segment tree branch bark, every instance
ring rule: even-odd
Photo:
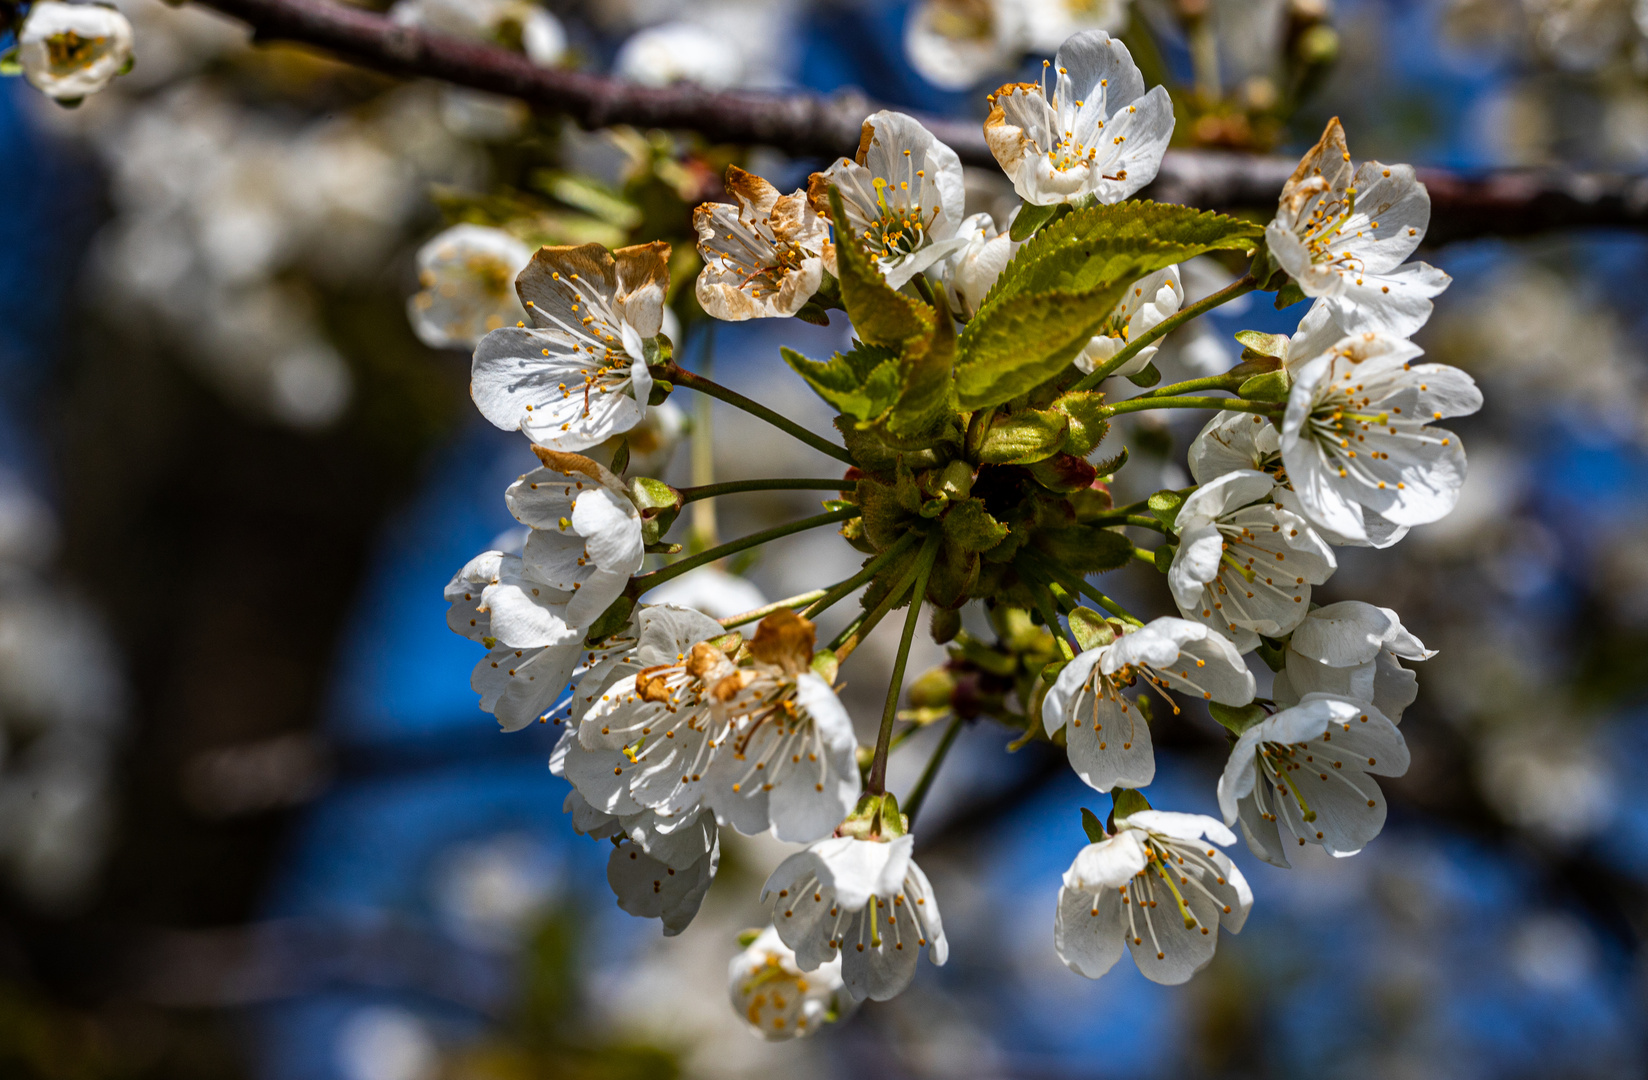
[[[198,0],[251,26],[259,42],[287,41],[321,48],[358,64],[393,75],[431,78],[519,99],[543,112],[566,115],[588,130],[615,124],[694,131],[713,142],[766,145],[797,157],[834,157],[855,150],[863,118],[879,106],[865,97],[708,91],[688,84],[655,89],[597,75],[537,67],[515,52],[395,25],[386,16],[330,0]],[[1648,179],[1542,170],[1517,170],[1468,175],[1436,169],[1418,170],[1430,191],[1434,212],[1427,243],[1432,245],[1481,236],[1516,236],[1575,227],[1648,228]],[[1167,154],[1158,177],[1144,194],[1155,199],[1220,210],[1270,210],[1295,163],[1291,159],[1202,150],[1174,150]],[[923,122],[968,164],[989,166],[994,164],[978,122],[923,117]]]

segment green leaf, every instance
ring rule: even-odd
[[[1108,571],[1125,565],[1131,557],[1132,544],[1123,534],[1108,529],[1085,526],[1071,526],[1063,528],[1041,530],[1033,537],[1034,548],[1045,558],[1052,559],[1065,570],[1081,575]]]
[[[1029,239],[1056,215],[1062,204],[1055,204],[1044,206],[1025,204],[1020,209],[1009,229],[1009,238],[1017,244]]]
[[[1165,489],[1152,494],[1146,502],[1150,512],[1171,529],[1186,498],[1186,493]]]
[[[1090,842],[1096,844],[1108,839],[1108,835],[1105,830],[1103,824],[1095,813],[1084,806],[1081,810],[1083,828]]]
[[[1131,282],[1149,271],[1136,262],[1128,264],[1125,280],[1111,281],[1085,293],[1049,292],[1011,296],[993,305],[988,303],[963,331],[956,366],[956,387],[960,409],[972,411],[1000,404],[1029,391],[1066,368],[1104,322]]]
[[[838,353],[826,362],[814,361],[786,347],[781,347],[781,356],[823,399],[841,412],[864,424],[874,423],[885,417],[897,401],[901,391],[902,378],[900,356],[894,349],[860,343],[847,354]]]
[[[981,500],[971,498],[952,505],[942,520],[945,543],[965,551],[975,553],[989,550],[1007,536],[1009,529],[990,515]]]
[[[849,227],[838,190],[832,187],[829,195],[837,241],[836,248],[842,302],[860,339],[872,345],[896,346],[932,334],[936,322],[933,309],[915,299],[890,288],[880,270]]]
[[[1127,280],[1132,281],[1146,273],[1215,250],[1245,250],[1254,246],[1263,235],[1262,226],[1223,215],[1173,204],[1133,201],[1078,209],[1047,226],[1021,248],[984,301],[986,305],[998,296],[1055,289],[1073,292],[1086,291],[1121,274],[1127,259],[1137,257],[1152,265]]]
[[[991,464],[1028,464],[1042,460],[1060,451],[1067,440],[1070,418],[1063,412],[1050,409],[1044,411],[1032,410],[1006,415],[998,415],[991,424],[978,453],[979,461]]]
[[[887,418],[888,431],[896,438],[908,438],[928,432],[949,416],[954,408],[953,370],[957,343],[954,321],[947,315],[935,313],[935,326],[931,334],[907,343],[902,361],[902,385],[896,402]]]

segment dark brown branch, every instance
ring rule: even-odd
[[[855,150],[863,118],[877,106],[865,98],[708,91],[687,84],[653,89],[602,76],[536,67],[523,56],[497,47],[428,34],[394,24],[382,15],[329,0],[200,0],[207,5],[252,25],[257,40],[305,43],[392,75],[432,78],[520,99],[544,112],[563,114],[589,129],[616,124],[695,131],[713,142],[761,144],[801,157],[832,157]],[[1525,235],[1551,229],[1594,226],[1648,229],[1648,179],[1537,171],[1498,172],[1475,177],[1434,169],[1420,170],[1433,198],[1432,244],[1475,237]],[[1270,209],[1294,165],[1290,160],[1224,152],[1179,150],[1168,153],[1149,197],[1212,209]],[[993,164],[978,123],[931,117],[923,121],[968,164]]]

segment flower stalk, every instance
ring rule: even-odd
[[[886,766],[899,699],[902,693],[905,670],[915,630],[918,624],[928,582],[938,554],[941,535],[936,533],[929,534],[917,563],[916,574],[908,611],[890,679],[890,685],[879,730],[874,756],[866,787],[871,794],[885,793]]]

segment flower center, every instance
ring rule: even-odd
[[[46,43],[50,65],[59,72],[76,70],[87,66],[99,57],[103,51],[108,39],[104,37],[83,37],[75,31],[69,30],[46,38]]]

